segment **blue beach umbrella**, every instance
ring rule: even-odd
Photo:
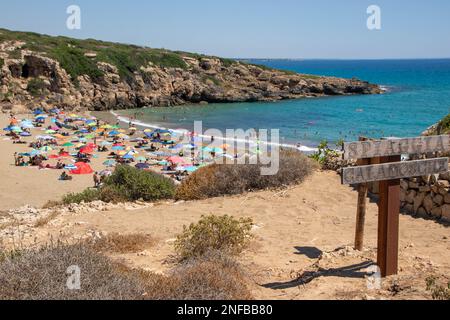
[[[103,165],[108,167],[112,167],[116,165],[118,163],[114,160],[108,160],[104,162]]]
[[[120,134],[118,131],[114,130],[110,132],[107,134],[110,136],[116,136]]]
[[[122,157],[124,159],[133,159],[134,158],[131,154],[127,154]]]

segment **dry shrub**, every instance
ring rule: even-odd
[[[430,291],[432,296],[433,300],[450,300],[450,281],[449,281],[445,284],[436,277],[435,276],[431,276],[426,279],[427,291]]]
[[[115,300],[128,299],[137,299],[146,291],[139,282],[130,275],[120,272],[118,267],[107,258],[95,252],[88,246],[80,244],[67,246],[59,243],[47,246],[38,250],[25,250],[14,256],[8,255],[0,264],[0,299],[41,300],[47,299],[54,300],[86,300],[94,299],[98,300],[111,299]],[[67,286],[68,275],[67,271],[69,267],[76,265],[81,269],[81,290],[69,290]]]
[[[175,244],[175,250],[180,260],[184,260],[193,258],[200,257],[211,251],[221,251],[230,254],[239,254],[248,244],[252,237],[251,233],[253,222],[251,218],[243,219],[236,219],[228,215],[220,216],[209,215],[211,216],[202,216],[198,223],[192,224],[188,227],[184,226],[181,234],[177,236]]]
[[[199,299],[221,300],[242,299],[250,299],[251,295],[246,285],[245,276],[239,265],[231,259],[219,253],[206,255],[199,259],[191,260],[177,267],[167,276],[160,275],[140,270],[135,270],[113,261],[92,249],[92,247],[85,244],[67,245],[59,243],[36,250],[28,250],[0,255],[0,299],[5,300],[137,300],[145,299],[154,300],[172,299],[176,300]],[[81,282],[80,290],[68,290],[67,285],[68,275],[67,268],[75,265],[80,268]]]
[[[148,290],[146,293],[146,299],[155,300],[251,300],[252,296],[246,284],[246,276],[240,265],[234,260],[222,252],[211,252],[199,258],[192,259],[178,266],[171,272],[169,276],[164,276],[146,273],[141,273],[141,276],[145,277]]]
[[[53,211],[48,215],[44,217],[39,218],[35,223],[34,226],[35,227],[37,228],[42,227],[46,225],[51,221],[57,218],[60,214],[61,213],[57,211]]]
[[[280,153],[279,170],[276,175],[261,175],[261,169],[262,165],[240,164],[231,165],[225,164],[220,165],[216,164],[202,168],[197,171],[183,182],[176,190],[175,198],[178,200],[197,200],[226,195],[232,195],[241,194],[250,191],[278,188],[300,183],[318,167],[318,164],[301,153],[291,150],[282,150]]]
[[[149,248],[155,244],[155,239],[151,236],[147,234],[131,234],[123,235],[116,233],[111,233],[106,236],[92,242],[91,243],[93,249],[100,252],[117,253],[133,253],[140,252],[144,250]]]

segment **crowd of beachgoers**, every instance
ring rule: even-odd
[[[109,123],[94,116],[68,113],[56,108],[48,112],[36,108],[32,115],[16,116],[11,114],[9,118],[9,125],[3,129],[3,135],[14,144],[22,144],[27,146],[27,152],[14,152],[14,164],[18,167],[36,167],[42,170],[61,170],[59,180],[64,181],[72,180],[78,175],[92,175],[95,188],[100,186],[104,177],[111,175],[117,165],[123,164],[133,166],[141,170],[151,170],[168,176],[179,182],[200,168],[224,158],[234,159],[250,154],[239,154],[234,151],[228,152],[229,144],[212,145],[210,140],[207,145],[202,138],[187,130],[149,129],[138,129],[131,121],[125,126],[118,121],[114,123]],[[103,159],[100,167],[93,168],[91,162],[95,159]],[[258,152],[256,145],[254,152]]]

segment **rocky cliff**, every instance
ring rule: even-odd
[[[100,110],[179,105],[190,103],[264,101],[271,101],[332,95],[373,94],[381,93],[381,89],[377,86],[361,80],[312,76],[271,69],[238,61],[186,53],[92,40],[80,40],[61,37],[53,37],[32,33],[16,32],[0,29],[0,107],[5,112],[20,112],[40,106],[46,108],[59,107],[72,110]]]

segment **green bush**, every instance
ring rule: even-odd
[[[252,236],[251,232],[253,224],[252,219],[236,219],[228,215],[220,216],[209,215],[211,216],[203,216],[198,223],[192,224],[188,227],[184,226],[181,234],[177,236],[175,244],[175,250],[180,260],[184,260],[193,258],[200,257],[211,252],[218,251],[230,254],[238,254],[246,247]]]
[[[183,181],[183,182],[177,189],[175,198],[179,200],[197,200],[220,196],[241,194],[250,191],[278,188],[300,183],[317,168],[317,164],[301,153],[294,151],[287,151],[283,150],[280,152],[279,165],[279,171],[274,175],[261,175],[261,169],[262,165],[246,164],[214,164],[200,169]]]
[[[46,86],[43,80],[39,78],[33,78],[28,82],[27,86],[27,90],[32,96],[36,97],[42,95],[46,89]]]
[[[95,201],[100,199],[100,191],[96,189],[87,189],[79,193],[70,193],[64,196],[62,200],[62,203],[66,205],[71,204],[79,204],[83,202],[87,203]]]
[[[173,198],[175,191],[175,186],[172,180],[159,174],[152,172],[139,170],[133,167],[125,165],[122,165],[117,167],[112,175],[106,179],[103,186],[98,189],[87,189],[79,193],[71,193],[64,196],[62,200],[62,204],[80,203],[83,202],[87,203],[99,200],[106,202],[116,203],[121,202],[141,200],[146,201],[154,201]]]
[[[331,149],[328,144],[328,140],[324,140],[319,144],[318,149],[318,151],[311,155],[310,158],[318,162],[319,164],[323,165],[327,159],[341,156],[336,151]],[[341,140],[337,143],[341,143],[343,146],[343,141]]]
[[[172,180],[159,174],[149,171],[143,171],[127,165],[121,165],[117,167],[112,175],[106,179],[105,186],[113,186],[117,188],[116,190],[126,198],[131,201],[139,200],[141,199],[145,201],[153,201],[172,198],[175,192],[175,186]]]
[[[83,50],[78,48],[70,47],[66,44],[62,44],[55,48],[50,52],[50,55],[57,60],[58,60],[62,68],[65,69],[74,82],[78,76],[84,75],[88,75],[93,81],[97,82],[101,81],[103,76],[103,72],[97,68],[96,62],[92,60],[85,56]]]

